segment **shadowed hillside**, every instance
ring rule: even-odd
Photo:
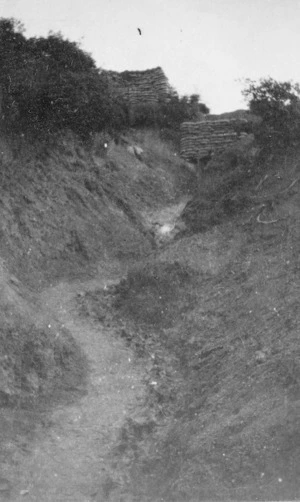
[[[149,252],[154,247],[153,238],[143,227],[140,213],[143,209],[170,200],[174,195],[174,180],[181,177],[176,171],[181,164],[174,156],[166,159],[145,146],[144,161],[139,160],[123,146],[118,146],[111,142],[108,153],[103,152],[101,136],[87,147],[70,135],[57,138],[53,143],[27,143],[17,138],[13,139],[2,137],[2,180],[0,191],[1,233],[0,253],[12,271],[29,283],[35,285],[47,278],[63,277],[73,274],[85,273],[100,261],[122,258],[129,260]]]
[[[1,135],[1,185],[0,189],[1,321],[0,346],[1,375],[0,386],[0,420],[3,433],[0,439],[3,453],[2,462],[11,462],[6,446],[13,436],[24,442],[51,404],[78,400],[87,386],[88,364],[84,353],[64,324],[53,317],[38,295],[43,289],[62,281],[80,281],[104,276],[114,278],[124,274],[129,264],[152,252],[156,246],[154,236],[144,216],[151,208],[165,205],[167,201],[174,202],[185,182],[191,175],[185,166],[159,138],[155,132],[146,131],[127,135],[127,142],[124,146],[116,145],[112,139],[105,150],[102,134],[91,142],[83,143],[71,133],[54,136],[46,142],[34,142],[12,135]],[[138,145],[144,160],[137,158],[126,144]],[[13,413],[16,419],[10,427]],[[19,448],[16,443],[13,453]],[[31,411],[26,413],[28,405]]]
[[[82,308],[96,319],[103,306],[110,306],[109,323],[113,315],[119,335],[135,348],[147,370],[147,408],[139,411],[125,424],[111,458],[128,477],[111,473],[111,479],[124,483],[122,490],[112,489],[110,500],[117,500],[121,493],[134,493],[138,500],[192,501],[198,500],[297,500],[299,496],[299,445],[297,440],[299,425],[299,326],[298,303],[300,279],[299,274],[299,150],[293,148],[288,152],[263,158],[253,143],[234,148],[214,158],[203,174],[199,173],[198,193],[184,208],[183,217],[187,227],[186,233],[139,266],[131,268],[126,278],[103,295],[100,291],[87,295]]]

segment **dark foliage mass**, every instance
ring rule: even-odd
[[[91,56],[79,48],[77,44],[64,39],[61,34],[51,34],[46,38],[25,38],[22,24],[12,19],[0,19],[0,83],[2,91],[2,122],[5,127],[18,132],[29,131],[37,133],[48,132],[53,132],[64,129],[70,129],[82,136],[86,136],[90,133],[101,130],[105,127],[112,127],[122,124],[124,117],[124,112],[121,101],[115,98],[104,76],[99,72]]]
[[[166,127],[178,126],[184,121],[195,121],[200,120],[202,116],[209,113],[209,108],[204,104],[200,102],[200,96],[196,94],[190,96],[186,96],[180,97],[174,89],[170,93],[169,100],[161,106],[160,115],[160,120],[162,125]]]
[[[260,123],[254,128],[254,133],[257,140],[261,145],[268,148],[275,149],[292,145],[297,142],[300,135],[300,88],[298,84],[294,84],[290,82],[279,82],[271,78],[261,79],[258,83],[251,80],[247,80],[247,85],[243,92],[244,96],[249,103],[250,111],[262,119]]]
[[[209,114],[209,109],[205,104],[200,101],[200,96],[196,94],[189,96],[179,96],[176,90],[170,87],[166,97],[155,106],[151,105],[140,105],[134,112],[133,117],[131,117],[131,125],[141,127],[152,127],[159,129],[161,139],[170,141],[179,148],[180,142],[180,125],[186,121],[198,121],[202,119],[204,115]]]
[[[171,89],[166,99],[153,108],[142,105],[135,116],[133,124],[126,100],[110,81],[107,72],[99,70],[91,56],[80,48],[77,43],[67,40],[60,34],[51,33],[46,37],[25,38],[23,25],[17,20],[1,18],[0,23],[0,75],[1,97],[1,127],[20,133],[44,134],[69,129],[83,137],[87,137],[94,132],[105,130],[112,131],[131,125],[142,126],[157,126],[163,129],[176,129],[183,120],[196,119],[201,111],[205,113],[209,111],[206,106],[200,103],[198,95],[180,98],[176,92]]]
[[[168,93],[165,99],[161,100],[157,106],[145,105],[139,106],[134,115],[134,124],[137,125],[157,126],[161,128],[170,129],[178,129],[181,123],[185,121],[196,121],[201,119],[205,115],[209,113],[209,108],[204,104],[200,102],[200,96],[196,94],[189,96],[180,96],[175,89],[170,88]]]

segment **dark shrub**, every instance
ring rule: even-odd
[[[276,149],[288,146],[299,141],[300,133],[300,89],[298,84],[293,84],[290,82],[278,82],[271,78],[259,80],[259,83],[249,80],[243,94],[248,101],[251,113],[261,117],[261,122],[255,125],[253,131],[259,144],[267,148]]]
[[[92,133],[107,128],[117,128],[126,121],[124,106],[121,99],[114,96],[104,75],[96,67],[95,63],[90,55],[80,49],[76,43],[66,40],[59,34],[51,34],[46,38],[25,38],[22,25],[13,19],[0,19],[0,83],[2,91],[2,123],[5,127],[18,132],[32,132],[36,133],[52,132],[69,129],[83,137],[87,137]]]

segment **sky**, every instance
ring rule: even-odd
[[[247,78],[255,80],[269,76],[280,81],[290,80],[300,83],[300,0],[0,0],[0,17],[12,17],[24,23],[26,36],[47,36],[49,31],[60,32],[68,39],[79,43],[82,49],[90,53],[100,68],[118,71],[131,70],[141,70],[161,66],[172,85],[180,95],[197,93],[213,113],[222,113],[248,107],[241,94]]]

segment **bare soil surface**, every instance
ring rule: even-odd
[[[2,297],[4,306],[9,294],[21,313],[18,329],[14,328],[15,311],[7,308],[4,319],[7,324],[4,340],[15,338],[14,352],[22,352],[25,314],[34,319],[38,336],[25,336],[36,343],[36,354],[41,356],[39,327],[45,340],[52,336],[51,346],[42,345],[45,363],[69,377],[69,385],[56,389],[57,398],[38,405],[39,378],[39,360],[27,354],[28,366],[25,382],[35,396],[31,407],[0,408],[0,433],[2,450],[0,454],[0,501],[41,501],[180,502],[202,500],[299,500],[299,367],[299,241],[299,152],[256,167],[234,152],[214,160],[191,201],[174,191],[175,175],[159,162],[162,146],[150,155],[148,164],[133,160],[118,146],[107,161],[79,159],[74,146],[69,153],[64,150],[65,178],[54,198],[48,192],[61,170],[62,156],[58,154],[43,168],[44,178],[38,183],[46,189],[37,195],[28,191],[43,210],[37,213],[36,205],[20,198],[25,181],[21,177],[18,190],[12,167],[6,181],[14,204],[2,206],[2,220],[10,222],[2,251],[8,271],[40,292],[40,303],[26,308],[27,290],[4,274]],[[66,352],[72,353],[74,346],[62,343],[64,329],[74,338],[80,359],[80,347],[88,361],[89,371],[82,381],[67,371],[75,366]],[[10,366],[6,372],[7,392],[18,387],[10,383]],[[58,351],[52,342],[56,335],[60,345]],[[55,286],[45,287],[48,280],[57,281]],[[51,206],[43,206],[48,193]],[[48,353],[57,355],[54,365]],[[178,163],[173,170],[181,172]],[[17,163],[14,171],[21,172]]]
[[[112,286],[118,283],[124,272],[118,261],[112,262],[103,271],[103,265],[99,265],[97,278],[86,281],[61,282],[42,291],[39,300],[42,312],[37,311],[38,322],[42,325],[46,322],[56,324],[64,328],[72,335],[87,357],[89,368],[88,382],[79,388],[74,383],[74,389],[70,388],[70,395],[60,400],[58,406],[49,411],[17,409],[4,447],[7,451],[7,463],[1,468],[4,477],[0,479],[0,501],[5,500],[38,502],[69,501],[81,502],[111,500],[111,491],[118,497],[118,478],[120,478],[120,493],[123,489],[122,472],[114,472],[109,457],[111,451],[118,442],[121,430],[129,417],[139,414],[139,410],[143,410],[145,403],[145,372],[137,361],[134,351],[116,335],[116,325],[111,326],[97,322],[90,316],[82,316],[78,310],[79,300],[90,293],[108,290]],[[169,225],[173,230],[187,201],[185,198],[177,203],[143,215],[149,227]],[[175,233],[166,232],[169,240]],[[13,437],[16,431],[17,440]]]
[[[40,502],[105,500],[105,495],[107,480],[107,469],[105,458],[129,410],[137,405],[143,394],[143,386],[141,382],[142,371],[134,362],[133,353],[120,342],[109,329],[101,329],[88,319],[79,319],[74,308],[75,296],[97,288],[103,288],[112,283],[102,279],[79,283],[61,283],[44,291],[41,296],[46,312],[62,322],[85,352],[89,361],[90,376],[85,395],[78,401],[67,405],[63,404],[54,409],[46,424],[37,427],[31,444],[27,444],[25,450],[16,451],[14,460],[9,469],[9,478],[14,481],[10,490],[4,487],[0,495],[0,500],[13,500],[17,502],[23,500]]]
[[[5,153],[0,199],[2,228],[0,247],[1,260],[0,267],[1,344],[0,363],[4,362],[0,383],[0,500],[61,501],[107,500],[111,492],[117,493],[118,475],[109,464],[109,455],[128,417],[144,403],[144,372],[134,358],[134,352],[116,333],[116,326],[97,324],[93,318],[78,314],[78,299],[90,291],[102,290],[123,277],[124,268],[153,252],[156,247],[152,220],[146,225],[142,213],[174,203],[181,185],[186,177],[182,163],[159,139],[157,134],[143,131],[139,141],[146,155],[143,162],[131,156],[124,147],[112,144],[105,158],[98,151],[98,143],[87,147],[70,134],[46,145],[21,143],[17,154],[13,150],[10,138],[1,137],[1,148]],[[183,207],[179,204],[167,211],[169,220],[159,219],[160,225],[175,224],[173,212],[179,215]],[[41,301],[35,301],[37,290]],[[85,356],[89,366],[87,377]]]
[[[182,198],[179,202],[154,210],[144,211],[142,215],[144,222],[145,228],[150,229],[152,228],[157,242],[161,244],[169,240],[172,240],[178,232],[184,228],[184,224],[180,220],[180,216],[191,197],[187,196]]]

